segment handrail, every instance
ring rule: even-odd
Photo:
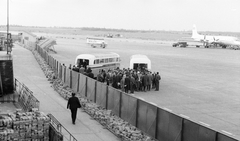
[[[64,133],[67,133],[69,136],[69,140],[66,135],[63,134],[64,137],[69,141],[77,141],[77,139],[63,126],[53,115],[49,113],[47,116],[50,118],[50,123],[61,133],[63,133],[63,130],[66,131]]]
[[[39,102],[37,98],[33,96],[33,92],[26,86],[20,82],[15,78],[15,89],[17,93],[18,95],[19,93],[19,100],[22,107],[24,111],[30,111],[33,109],[31,108],[35,108],[39,109],[40,102]]]

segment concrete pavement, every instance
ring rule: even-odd
[[[79,141],[117,141],[122,140],[117,137],[109,131],[96,121],[91,119],[89,115],[81,110],[78,110],[78,113],[76,121],[76,125],[72,125],[71,119],[70,110],[66,109],[67,105],[67,101],[60,96],[51,86],[51,85],[45,76],[39,65],[30,51],[16,44],[12,51],[13,57],[13,61],[14,77],[20,81],[20,82],[25,84],[33,93],[36,98],[40,101],[40,111],[41,111],[47,114],[50,113],[72,134]]]

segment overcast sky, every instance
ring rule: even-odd
[[[240,32],[240,0],[9,0],[10,9],[10,24],[14,24],[28,26],[54,26],[77,27],[96,27],[105,28],[128,29],[151,30],[191,30],[193,25],[196,24],[198,30],[203,31],[229,31]],[[0,25],[6,25],[7,21],[7,0],[0,0]]]

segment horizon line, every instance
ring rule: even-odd
[[[193,29],[189,30],[162,30],[164,29],[160,30],[152,30],[148,29],[150,30],[140,29],[130,29],[118,28],[114,28],[98,27],[75,27],[59,26],[33,26],[21,25],[17,25],[11,24],[13,25],[9,25],[9,27],[33,27],[48,28],[63,28],[68,29],[66,28],[73,29],[93,29],[98,30],[96,29],[107,30],[113,30],[122,31],[120,30],[127,31],[133,31],[131,32],[135,31],[150,32],[156,32],[160,31],[169,32],[191,32],[192,30]],[[232,33],[240,33],[240,32],[230,31],[198,31],[201,32],[216,32],[227,33],[225,32]],[[0,27],[7,27],[7,25],[0,25]]]

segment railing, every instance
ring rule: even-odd
[[[50,118],[50,122],[53,127],[64,136],[62,137],[68,141],[77,141],[77,139],[63,126],[62,125],[52,114],[50,114],[46,115]]]
[[[20,104],[24,111],[30,111],[34,108],[39,110],[39,108],[40,102],[33,96],[33,92],[26,87],[25,85],[21,83],[16,79],[15,80],[15,89],[17,93],[19,96],[18,100]]]

